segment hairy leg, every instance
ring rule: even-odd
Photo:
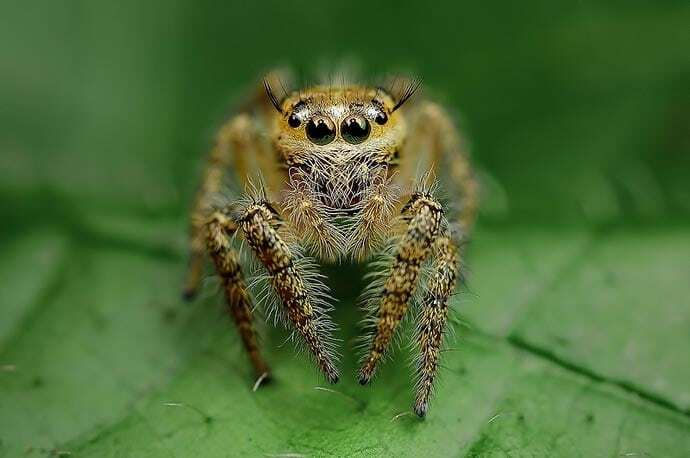
[[[449,236],[445,235],[438,238],[434,244],[434,260],[430,278],[420,305],[417,327],[419,349],[420,353],[417,365],[417,372],[418,378],[416,390],[416,399],[414,409],[418,416],[422,417],[426,415],[436,373],[438,366],[438,359],[447,322],[448,310],[448,301],[455,288],[458,268],[458,250]]]
[[[315,298],[310,295],[304,279],[295,264],[295,258],[288,246],[279,235],[275,227],[276,222],[276,213],[266,201],[256,201],[247,206],[239,219],[239,224],[250,247],[271,276],[272,285],[281,300],[286,312],[287,317],[300,335],[315,359],[317,364],[330,383],[337,382],[339,375],[326,344],[327,336],[324,329],[320,329],[314,309]]]
[[[448,218],[454,223],[452,233],[448,232],[439,237],[433,248],[433,261],[430,277],[421,301],[417,324],[417,333],[419,353],[416,370],[418,375],[414,410],[421,417],[426,415],[438,367],[438,362],[449,311],[449,299],[455,290],[459,269],[460,254],[457,244],[464,244],[469,238],[476,216],[478,204],[478,185],[471,168],[466,146],[452,119],[440,105],[426,101],[418,106],[411,129],[414,139],[405,147],[422,153],[425,158],[422,166],[433,167],[436,171],[436,176],[444,186],[444,191],[457,202]],[[406,150],[401,155],[406,156]]]
[[[383,292],[376,321],[376,329],[370,344],[369,352],[359,373],[359,380],[362,385],[370,381],[379,362],[387,350],[397,327],[408,309],[408,303],[415,289],[420,272],[421,265],[430,253],[432,244],[437,237],[442,225],[443,215],[442,207],[430,194],[426,193],[415,193],[403,209],[404,214],[409,213],[410,219],[407,229],[398,247],[396,256],[389,275],[384,284]]]
[[[221,189],[226,171],[231,165],[234,150],[235,165],[238,174],[242,174],[246,171],[243,158],[251,147],[252,140],[247,134],[251,123],[248,114],[240,114],[228,121],[219,131],[217,135],[215,145],[210,154],[202,178],[200,187],[192,210],[189,240],[190,252],[188,265],[183,294],[186,299],[192,299],[196,294],[202,277],[205,249],[205,232],[204,227],[207,219],[213,210],[213,200]]]
[[[216,271],[221,280],[229,311],[236,325],[257,377],[269,378],[270,372],[269,368],[262,358],[258,346],[256,333],[253,324],[252,305],[242,273],[237,253],[231,246],[227,237],[238,228],[230,218],[221,212],[215,212],[206,223],[206,246],[215,266]]]
[[[423,122],[434,127],[430,133],[433,140],[433,148],[432,153],[433,159],[440,171],[446,171],[438,175],[447,177],[447,191],[450,196],[457,196],[460,200],[454,220],[459,226],[461,240],[467,240],[471,231],[477,214],[479,194],[479,188],[470,163],[466,145],[452,119],[441,106],[427,101],[422,110]]]
[[[443,192],[453,200],[453,205],[446,210],[453,213],[447,215],[450,222],[457,224],[459,231],[456,235],[463,241],[468,239],[471,232],[478,208],[479,189],[470,162],[466,144],[450,115],[440,105],[427,101],[414,106],[410,115],[409,138],[401,152],[400,179],[405,180],[414,175],[418,169],[424,170],[433,169],[437,178],[443,185]]]

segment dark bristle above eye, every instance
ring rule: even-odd
[[[421,79],[416,79],[410,81],[405,87],[400,97],[391,111],[391,113],[398,109],[412,97],[421,86]]]
[[[263,82],[265,91],[271,103],[275,108],[278,112],[282,114],[283,112],[280,102],[275,95],[273,91],[267,78],[264,78]]]

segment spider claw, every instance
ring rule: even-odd
[[[255,392],[262,386],[271,382],[272,381],[272,377],[270,373],[271,372],[262,372],[258,377],[255,382],[253,386],[252,391]]]
[[[182,293],[182,299],[186,302],[190,302],[197,296],[198,290],[195,288],[185,288]]]
[[[420,402],[422,403],[417,403],[414,408],[414,410],[416,414],[419,418],[425,418],[426,415],[428,410],[428,403],[424,402]]]

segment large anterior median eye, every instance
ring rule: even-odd
[[[317,117],[309,120],[306,126],[306,133],[309,140],[318,145],[325,145],[331,142],[335,138],[336,132],[334,123],[328,117]]]
[[[357,144],[362,142],[369,136],[371,128],[367,119],[360,115],[352,115],[344,119],[341,125],[341,134],[344,140],[352,144]]]

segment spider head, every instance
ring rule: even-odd
[[[329,208],[352,209],[361,201],[376,180],[387,174],[405,138],[405,121],[403,111],[397,111],[401,104],[383,89],[354,86],[337,87],[317,86],[294,93],[281,102],[275,102],[277,114],[274,118],[274,143],[289,171],[290,180],[302,182],[314,196]]]

